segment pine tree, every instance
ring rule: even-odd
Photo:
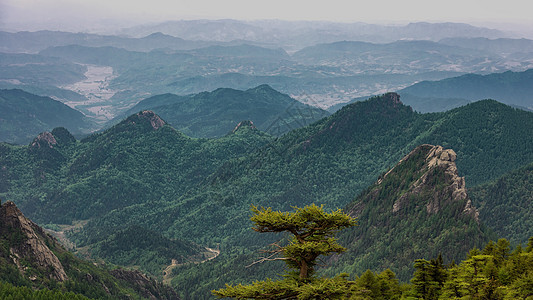
[[[339,210],[329,213],[324,212],[323,206],[312,205],[302,208],[295,207],[295,212],[284,212],[274,211],[270,208],[263,208],[251,207],[254,214],[251,219],[255,224],[253,230],[260,232],[287,232],[293,235],[288,245],[282,246],[277,243],[273,244],[274,249],[267,252],[268,256],[261,258],[258,262],[278,260],[284,260],[291,271],[284,280],[274,281],[269,279],[256,282],[250,285],[240,285],[234,286],[228,285],[223,289],[213,291],[214,295],[221,297],[263,299],[311,299],[322,298],[333,299],[341,297],[349,291],[345,273],[333,278],[319,278],[313,273],[317,258],[321,255],[344,252],[345,248],[338,244],[334,236],[338,230],[356,225],[356,221]]]

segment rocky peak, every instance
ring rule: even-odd
[[[392,92],[390,92],[383,95],[382,99],[388,103],[392,104],[393,107],[397,107],[403,105],[403,104],[400,100],[400,95],[396,93]]]
[[[60,146],[72,144],[76,142],[76,138],[65,128],[63,127],[58,127],[53,129],[51,133],[56,140],[57,142]]]
[[[249,120],[245,120],[247,121],[242,121],[238,123],[236,127],[232,130],[232,133],[234,133],[241,129],[241,128],[245,128],[247,127],[251,129],[256,129],[256,128],[253,122]]]
[[[385,175],[378,179],[377,186],[382,185],[382,183],[392,176],[406,177],[407,171],[403,170],[404,166],[414,162],[418,164],[417,169],[409,169],[408,172],[416,174],[415,180],[408,183],[407,191],[398,194],[392,208],[392,213],[401,213],[403,207],[407,207],[411,198],[423,196],[427,213],[432,214],[438,213],[444,206],[456,203],[463,203],[462,214],[469,215],[479,222],[479,213],[472,203],[466,192],[465,181],[464,177],[459,177],[455,161],[458,155],[451,149],[445,149],[441,146],[436,146],[425,144],[417,147],[402,159],[395,167],[388,171]]]
[[[399,196],[395,201],[392,208],[393,213],[399,213],[402,208],[407,206],[409,199],[413,196],[425,195],[424,198],[426,210],[428,214],[438,213],[443,207],[452,203],[463,203],[462,213],[473,217],[478,222],[479,213],[470,200],[466,191],[465,182],[464,177],[460,177],[455,162],[457,155],[452,149],[445,149],[441,146],[436,146],[426,144],[419,146],[401,160],[397,165],[378,180],[378,185],[382,183],[389,175],[396,171],[397,168],[411,160],[419,160],[423,159],[421,168],[418,170],[409,170],[413,172],[418,172],[417,180],[411,183],[407,191]]]
[[[41,133],[35,138],[31,144],[31,147],[43,148],[44,147],[51,148],[55,145],[57,145],[57,142],[53,134],[49,132],[44,132],[42,133]]]
[[[2,238],[14,232],[20,232],[22,236],[18,243],[13,243],[9,244],[9,257],[22,273],[25,273],[28,267],[24,265],[23,261],[43,270],[47,271],[50,278],[61,282],[67,280],[68,278],[64,269],[58,258],[55,255],[48,247],[45,241],[45,239],[53,239],[45,233],[43,229],[25,217],[13,202],[9,201],[0,205],[0,237]]]
[[[148,110],[144,110],[137,114],[137,116],[141,119],[145,119],[149,121],[153,129],[156,130],[162,127],[166,124],[159,116],[152,111]]]

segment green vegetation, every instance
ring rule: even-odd
[[[130,266],[142,266],[143,269],[152,274],[161,274],[161,270],[171,264],[173,260],[180,264],[196,260],[200,261],[204,258],[202,255],[206,250],[200,246],[182,241],[169,239],[159,233],[145,229],[139,226],[132,225],[111,235],[104,240],[97,243],[92,251],[92,254],[101,257],[105,257],[107,261],[117,265]]]
[[[267,85],[262,85],[255,88],[244,91],[222,88],[211,92],[207,92],[186,96],[179,96],[172,94],[159,95],[143,100],[128,111],[123,115],[128,116],[142,110],[152,110],[168,122],[171,126],[189,136],[196,137],[222,137],[232,131],[237,123],[243,120],[252,120],[257,128],[272,135],[281,135],[293,129],[299,128],[312,123],[330,114],[318,108],[303,104],[291,98],[287,95],[279,93]]]
[[[480,211],[480,217],[486,224],[490,224],[491,228],[498,236],[504,236],[514,244],[526,244],[529,237],[533,236],[533,219],[530,217],[533,210],[533,185],[533,163],[507,173],[501,177],[491,182],[471,188],[469,192],[476,206]]]
[[[321,255],[327,255],[343,252],[347,250],[337,243],[334,235],[338,230],[356,225],[355,221],[339,210],[331,213],[324,212],[323,206],[319,207],[314,204],[303,208],[294,207],[295,212],[284,212],[274,211],[270,208],[263,208],[251,207],[254,214],[251,219],[255,224],[254,230],[258,232],[287,232],[293,235],[287,246],[282,246],[276,243],[272,245],[275,249],[265,252],[269,254],[257,262],[284,260],[289,268],[294,270],[286,275],[286,279],[279,281],[268,280],[260,282],[255,282],[251,285],[245,286],[233,286],[227,285],[225,289],[213,291],[216,296],[220,297],[265,299],[270,298],[289,299],[294,298],[305,299],[326,298],[331,299],[338,295],[346,281],[343,275],[333,279],[317,278],[314,270],[317,258]]]
[[[22,286],[15,286],[11,284],[0,281],[0,298],[6,300],[23,299],[62,300],[79,300],[90,299],[82,295],[69,292],[62,292],[58,290],[40,289],[42,290],[34,290],[30,288]]]
[[[243,268],[254,261],[252,252],[276,240],[272,236],[260,241],[247,230],[249,219],[246,209],[252,204],[282,210],[310,205],[310,198],[319,205],[345,207],[374,182],[382,174],[420,144],[437,144],[456,151],[459,176],[465,176],[467,188],[490,181],[533,160],[533,141],[529,138],[533,129],[533,114],[492,101],[481,101],[443,113],[420,114],[403,105],[394,93],[348,105],[333,115],[274,139],[245,122],[237,131],[217,139],[191,139],[167,125],[159,126],[159,117],[147,114],[136,114],[107,130],[78,141],[72,141],[65,132],[59,130],[52,134],[58,142],[54,147],[21,147],[0,143],[0,196],[15,201],[27,215],[42,224],[70,224],[75,221],[87,220],[86,225],[65,233],[80,247],[87,247],[92,254],[99,241],[109,245],[122,236],[113,234],[137,226],[157,232],[169,240],[215,248],[219,245],[222,254],[216,259],[200,264],[181,265],[173,269],[173,285],[182,291],[184,297],[202,299],[211,290],[221,288],[225,282],[234,284],[263,279],[260,274],[271,274],[274,280],[276,266],[254,266],[254,271]],[[411,242],[420,246],[393,262],[404,266],[421,257],[436,257],[437,252],[422,253],[429,236],[433,244],[447,249],[444,258],[461,259],[468,247],[481,246],[490,236],[485,235],[484,225],[492,226],[480,216],[480,224],[457,214],[463,202],[442,211],[446,218],[428,214],[421,208],[413,210],[413,219],[391,219],[389,223],[380,218],[379,200],[392,201],[383,194],[364,213],[375,218],[360,218],[371,225],[347,230],[339,236],[350,245],[356,235],[368,236],[359,248],[363,252],[382,232],[383,228],[368,229],[382,224],[395,225],[397,239],[405,239],[404,229],[414,230]],[[164,263],[149,259],[153,255],[143,250],[141,242],[129,254],[139,253],[140,261],[123,258],[160,277],[162,269],[156,273],[156,266]],[[382,270],[389,267],[375,252],[357,258],[358,269]],[[394,253],[398,249],[409,249],[405,242],[395,242],[390,234],[387,253]],[[403,281],[411,276],[413,269],[405,266],[399,271],[392,262],[390,266]],[[106,251],[98,253],[103,258],[123,259],[117,252]],[[392,195],[400,195],[407,186],[397,189],[392,184],[385,190]],[[417,172],[415,163],[412,169],[406,178],[416,179]],[[435,178],[436,187],[442,179],[437,171]],[[518,218],[526,218],[526,211],[519,212]],[[441,230],[433,235],[429,228]],[[434,221],[434,227],[423,227]],[[331,268],[331,274],[340,273]]]
[[[77,134],[89,131],[92,125],[81,112],[75,110],[58,101],[52,99],[48,97],[43,97],[28,93],[18,89],[11,90],[0,90],[0,141],[12,143],[26,144],[32,140],[35,136],[41,132],[51,130],[57,127],[66,127],[72,132]]]
[[[276,249],[264,252],[270,255],[257,262],[281,259],[285,260],[289,268],[297,270],[288,274],[281,280],[271,280],[257,281],[249,285],[229,285],[212,293],[220,298],[253,299],[476,299],[529,299],[533,293],[533,237],[530,237],[528,247],[524,250],[520,245],[512,252],[508,241],[502,238],[496,243],[490,241],[482,251],[475,248],[469,252],[468,257],[458,265],[454,263],[445,266],[441,253],[432,260],[418,259],[414,262],[415,271],[409,285],[400,285],[394,273],[389,268],[378,275],[368,270],[354,280],[349,280],[349,275],[344,273],[332,278],[315,276],[314,272],[307,274],[306,265],[314,265],[318,256],[347,250],[335,242],[332,232],[355,224],[353,219],[339,211],[329,214],[324,212],[321,207],[313,205],[301,209],[296,207],[294,212],[276,212],[269,208],[251,208],[254,213],[251,219],[255,224],[254,230],[261,232],[290,232],[293,236],[287,246],[274,245]],[[281,253],[281,257],[275,256]]]
[[[435,166],[429,166],[427,157],[440,148],[429,145],[423,145],[416,148],[397,165],[385,175],[381,175],[377,182],[360,194],[346,209],[352,216],[357,217],[360,226],[345,230],[339,236],[340,242],[350,250],[330,264],[325,272],[330,275],[342,272],[353,274],[362,269],[389,268],[397,274],[398,278],[405,281],[411,277],[413,270],[408,263],[420,257],[436,257],[440,251],[447,261],[463,259],[462,254],[474,247],[479,247],[491,237],[477,219],[474,211],[468,211],[468,196],[459,196],[461,179],[452,173],[453,165],[443,162]]]
[[[533,250],[533,236],[525,250],[519,245],[512,253],[507,240],[501,239],[496,243],[490,241],[482,251],[475,249],[471,250],[466,259],[458,265],[452,264],[444,266],[440,258],[431,261],[417,260],[415,264],[416,271],[412,281],[412,287],[410,293],[411,297],[426,299],[529,299],[533,292]]]
[[[26,218],[13,203],[3,203],[0,208],[0,298],[4,299],[26,297],[21,299],[48,299],[53,296],[62,299],[70,297],[76,299],[86,299],[85,297],[96,299],[123,299],[127,297],[148,298],[152,295],[159,295],[161,299],[175,299],[176,295],[172,289],[157,283],[152,279],[137,275],[135,271],[111,270],[104,266],[80,259],[64,249],[57,241],[51,237],[41,228]]]

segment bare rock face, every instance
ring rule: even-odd
[[[140,112],[138,115],[140,118],[147,119],[150,123],[153,129],[156,130],[162,127],[166,124],[159,116],[152,111],[148,110],[147,110]]]
[[[237,132],[240,128],[246,127],[250,127],[252,129],[257,129],[252,121],[242,121],[237,124],[237,126],[232,130],[232,134],[233,133]]]
[[[19,244],[11,245],[10,252],[10,256],[21,272],[25,273],[25,267],[21,264],[21,260],[29,261],[33,265],[35,265],[44,270],[48,270],[50,278],[61,282],[67,280],[68,278],[62,265],[59,260],[44,242],[44,238],[49,238],[43,229],[25,217],[13,202],[9,201],[1,205],[0,210],[0,230],[17,231],[22,233],[22,240]]]
[[[447,203],[454,202],[465,202],[463,213],[474,217],[479,223],[479,213],[469,198],[466,190],[464,177],[459,177],[455,161],[458,155],[451,149],[445,149],[441,146],[435,146],[426,144],[418,147],[400,161],[400,163],[410,159],[422,150],[426,153],[422,176],[411,185],[408,192],[405,193],[395,201],[392,209],[396,214],[405,205],[411,195],[419,195],[426,192],[426,209],[428,214],[434,214],[439,212]],[[383,177],[385,178],[394,168]],[[427,191],[431,191],[428,196]]]
[[[52,133],[48,132],[45,132],[41,133],[35,138],[31,144],[31,147],[44,148],[42,147],[53,148],[55,144],[57,146],[57,142],[55,138]]]
[[[390,92],[385,94],[384,94],[383,98],[385,101],[389,101],[395,107],[402,105],[404,104],[400,101],[400,95],[396,93],[392,92]]]
[[[446,184],[448,184],[448,189],[451,191],[452,201],[460,201],[465,199],[468,197],[466,191],[464,177],[459,177],[455,161],[457,154],[451,149],[445,149],[441,146],[434,146],[428,154],[426,159],[428,170],[437,166],[443,167],[445,171]],[[428,212],[436,212],[440,209],[433,201],[427,205]],[[426,182],[428,177],[426,172],[422,179],[422,184]]]

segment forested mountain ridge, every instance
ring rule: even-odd
[[[150,201],[159,201],[163,199],[171,199],[184,192],[192,185],[202,181],[226,160],[257,149],[269,141],[269,136],[255,129],[240,130],[217,140],[192,139],[186,136],[167,125],[165,121],[151,111],[143,111],[128,118],[105,132],[90,136],[80,141],[70,138],[60,138],[71,134],[59,130],[41,134],[27,149],[3,145],[3,158],[9,160],[11,155],[18,157],[18,165],[6,170],[10,177],[7,181],[13,183],[12,189],[24,193],[29,192],[36,183],[38,193],[25,195],[19,206],[39,222],[67,222],[99,216],[112,210]],[[45,206],[38,198],[42,196],[49,198]],[[26,180],[17,180],[17,176],[26,176]],[[66,209],[73,204],[74,200],[76,204],[72,209]],[[30,172],[24,171],[25,166],[30,168]],[[87,201],[88,196],[96,201]]]
[[[328,112],[312,106],[303,104],[273,89],[267,85],[262,85],[257,87],[243,91],[226,88],[221,88],[211,92],[206,92],[185,96],[170,94],[159,95],[151,97],[142,101],[124,113],[125,117],[142,110],[149,110],[153,111],[163,118],[176,129],[191,137],[222,137],[232,130],[236,123],[243,120],[252,120],[259,130],[275,135],[281,135],[289,131],[312,123],[328,115]],[[120,116],[115,119],[120,119],[124,116]]]
[[[54,298],[61,296],[72,298],[85,296],[90,298],[107,299],[123,299],[129,297],[135,297],[165,299],[177,299],[178,295],[170,288],[161,284],[137,271],[117,270],[110,270],[78,258],[64,249],[57,240],[48,235],[45,231],[23,215],[13,202],[9,201],[0,205],[0,262],[0,279],[3,284],[7,283],[20,287],[27,287],[39,289],[55,289],[44,294]]]
[[[143,112],[133,115],[108,130],[79,141],[68,138],[68,133],[60,131],[52,132],[58,144],[52,147],[19,147],[1,144],[0,166],[1,196],[17,202],[28,215],[42,223],[60,224],[89,219],[82,229],[68,234],[81,247],[93,247],[100,241],[122,238],[111,234],[135,226],[157,232],[169,239],[190,241],[213,248],[219,245],[222,252],[218,258],[200,265],[182,266],[176,269],[174,285],[183,288],[190,297],[199,297],[227,280],[240,283],[244,274],[253,280],[253,272],[244,270],[254,259],[251,250],[263,247],[269,240],[259,241],[249,230],[248,205],[268,206],[278,210],[290,209],[290,205],[324,204],[330,207],[344,207],[388,169],[420,144],[439,144],[456,151],[459,176],[465,176],[466,185],[471,186],[486,182],[522,165],[524,161],[533,161],[533,141],[529,138],[533,128],[533,113],[515,109],[494,101],[481,101],[443,113],[418,114],[400,101],[398,94],[390,93],[346,106],[331,116],[277,138],[266,135],[247,122],[229,135],[216,139],[192,139],[173,129],[162,119],[151,112]],[[202,277],[197,270],[205,268],[218,279]],[[202,288],[194,288],[184,282],[198,283]],[[234,271],[226,271],[228,264],[234,265]],[[107,258],[113,257],[112,253],[100,252]]]
[[[268,206],[282,210],[290,209],[290,205],[302,205],[314,203],[343,207],[362,191],[383,172],[393,164],[391,156],[397,161],[418,145],[425,143],[440,143],[455,149],[459,158],[456,162],[460,177],[464,175],[467,186],[473,186],[472,181],[482,182],[494,177],[495,173],[502,174],[501,170],[492,169],[496,164],[501,168],[511,167],[500,164],[519,153],[525,154],[524,161],[531,161],[533,158],[521,150],[522,146],[532,148],[529,131],[517,130],[526,124],[529,129],[532,124],[532,114],[491,101],[482,101],[444,113],[432,114],[418,114],[402,104],[396,94],[388,94],[348,106],[329,117],[307,127],[293,131],[278,139],[266,149],[245,160],[226,165],[212,178],[215,185],[204,187],[213,189],[204,193],[205,197],[213,193],[232,195],[231,200],[243,199],[243,202],[220,202],[217,209],[227,209],[233,224],[241,221],[244,227],[248,219],[241,214],[235,214],[235,208],[247,206],[251,204]],[[235,272],[224,270],[223,265],[214,261],[198,267],[203,271],[211,270],[230,283],[242,282]],[[255,273],[239,267],[253,262],[253,258],[248,255],[234,258],[229,263],[252,279]],[[174,281],[177,286],[193,276],[199,282],[203,282],[192,269],[179,269],[184,274]],[[256,245],[251,232],[242,231],[235,245]],[[229,231],[231,227],[221,225],[216,230],[216,235]],[[511,169],[520,166],[520,161],[513,161]],[[218,280],[209,286],[216,288],[222,282]],[[502,147],[500,153],[496,151],[494,142]],[[225,218],[218,217],[216,222],[222,225]],[[228,244],[223,243],[225,251],[231,251]],[[201,233],[208,228],[200,227],[197,231]],[[201,295],[196,291],[188,290],[196,296]],[[522,135],[515,141],[514,134]]]
[[[66,127],[72,132],[77,134],[89,132],[94,125],[80,112],[60,102],[48,97],[37,96],[19,89],[12,89],[10,90],[0,89],[0,141],[21,144],[25,144],[31,141],[38,133],[58,127]]]
[[[533,221],[531,217],[533,213],[533,162],[524,167],[511,171],[496,179],[488,183],[473,187],[469,191],[475,205],[480,209],[480,217],[486,224],[490,224],[494,232],[499,236],[505,236],[511,243],[516,244],[520,243],[525,245],[530,237],[533,236]]]
[[[417,147],[401,160],[398,164],[378,178],[377,182],[370,186],[346,207],[346,211],[358,220],[358,226],[342,231],[338,238],[349,250],[340,256],[331,258],[329,267],[337,273],[341,272],[356,273],[369,268],[374,269],[378,266],[382,269],[390,268],[400,279],[405,280],[412,275],[412,267],[407,263],[421,257],[437,257],[441,252],[446,262],[463,259],[466,252],[475,247],[480,247],[488,241],[490,236],[485,227],[480,225],[479,212],[473,205],[467,193],[464,177],[459,177],[456,164],[457,154],[451,149],[426,144]]]

